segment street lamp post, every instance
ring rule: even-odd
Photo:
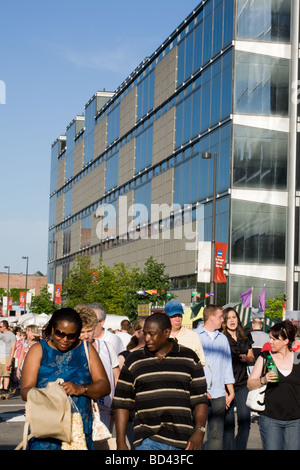
[[[215,276],[215,239],[216,205],[216,187],[217,165],[217,153],[214,154],[207,152],[202,153],[202,158],[207,160],[214,159],[214,163],[213,184],[213,205],[212,224],[212,228],[211,251],[211,265],[210,288],[210,293],[212,294],[215,289],[214,274]],[[210,294],[210,304],[212,304],[216,301],[214,299]]]
[[[26,302],[27,290],[27,286],[28,270],[28,260],[29,258],[25,256],[24,256],[21,258],[26,260],[26,268],[25,285],[25,295],[24,310],[24,314],[26,314]]]
[[[57,256],[57,241],[49,241],[51,242],[49,243],[54,245],[54,265],[53,282],[54,286],[53,291],[53,301],[55,301],[56,278],[56,274]]]
[[[4,266],[5,269],[8,269],[8,274],[7,289],[7,316],[9,316],[9,312],[8,308],[9,302],[9,284],[10,270],[10,266]]]

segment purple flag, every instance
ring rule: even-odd
[[[252,288],[240,294],[241,300],[242,298],[242,303],[244,308],[251,308],[252,306]]]
[[[262,291],[258,297],[259,301],[259,308],[264,311],[265,311],[265,303],[266,289],[266,285],[264,285],[264,287]]]

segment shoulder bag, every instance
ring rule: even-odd
[[[247,396],[246,405],[251,409],[254,411],[264,411],[265,407],[265,392],[267,385],[262,385],[262,386],[256,389],[249,391]],[[261,377],[265,376],[266,368],[266,359],[263,357],[264,362],[263,365]]]
[[[107,440],[111,438],[112,436],[109,430],[105,424],[101,421],[100,412],[97,402],[93,400],[91,400],[93,416],[93,426],[92,437],[93,441],[97,441],[99,442]],[[86,341],[84,341],[84,345],[89,367],[90,369],[90,365],[88,347]]]

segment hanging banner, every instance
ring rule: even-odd
[[[227,281],[224,271],[226,257],[227,251],[227,243],[216,242],[215,245],[215,265],[214,282],[217,283],[226,283]]]
[[[9,297],[8,300],[8,311],[13,310],[13,297]]]
[[[62,285],[60,285],[56,284],[55,287],[55,300],[54,298],[55,305],[61,305],[61,293]]]
[[[20,308],[23,309],[24,309],[25,305],[25,292],[20,292],[20,302],[19,300]]]
[[[211,269],[211,242],[198,242],[198,265],[197,278],[197,282],[202,283],[209,283],[210,281]]]

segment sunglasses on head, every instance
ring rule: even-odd
[[[54,331],[55,336],[56,336],[61,339],[66,337],[69,340],[75,340],[77,337],[77,333],[70,333],[68,334],[60,330],[56,329]]]

